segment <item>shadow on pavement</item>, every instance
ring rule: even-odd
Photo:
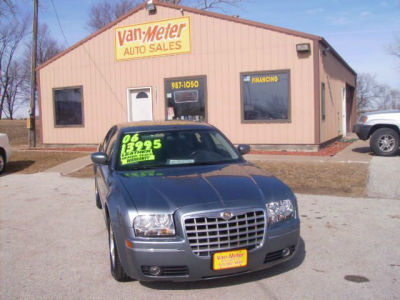
[[[371,151],[370,147],[360,147],[352,149],[353,152],[360,153],[366,153],[370,155],[372,155],[372,151]]]
[[[372,152],[370,147],[359,147],[357,148],[352,149],[353,152],[360,153],[364,153],[365,155],[365,153],[371,156],[377,156]],[[396,155],[393,156],[400,155],[400,148]]]
[[[6,168],[3,175],[5,175],[15,173],[23,170],[31,166],[34,162],[33,160],[20,160],[18,161],[11,161],[7,163]]]
[[[297,251],[295,255],[291,260],[276,266],[260,271],[252,273],[248,273],[232,277],[217,279],[192,282],[140,282],[140,284],[151,289],[164,290],[177,290],[200,289],[205,289],[222,287],[241,284],[261,280],[281,274],[292,270],[300,266],[304,260],[306,255],[304,239],[300,238]]]

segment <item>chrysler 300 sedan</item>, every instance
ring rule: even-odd
[[[167,121],[159,123],[151,122],[130,123],[112,126],[97,152],[92,154],[92,159],[95,164],[95,187],[97,207],[103,209],[109,239],[109,253],[112,276],[119,281],[134,279],[145,281],[165,280],[176,281],[188,281],[226,277],[264,269],[292,258],[296,251],[299,239],[300,227],[296,197],[287,185],[246,161],[242,156],[250,151],[249,145],[239,145],[236,149],[219,130],[205,123]]]

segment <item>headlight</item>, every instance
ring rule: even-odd
[[[289,219],[294,218],[295,214],[295,209],[291,200],[287,199],[286,200],[276,201],[272,201],[274,202],[267,203],[268,218],[268,222],[270,223],[274,223],[282,221]]]
[[[134,219],[133,224],[136,236],[147,237],[156,237],[171,236],[175,235],[175,229],[172,215],[162,214],[156,215],[139,215]]]

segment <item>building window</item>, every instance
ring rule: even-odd
[[[54,89],[53,95],[54,99],[54,104],[55,126],[78,126],[83,125],[82,87],[72,87],[70,88]]]
[[[321,114],[322,120],[325,120],[326,118],[326,109],[325,90],[325,84],[323,81],[321,84]]]
[[[241,73],[242,107],[242,118],[244,122],[290,122],[290,70],[282,70],[280,71],[257,72],[247,73]]]
[[[166,115],[166,120],[183,120],[206,121],[206,76],[198,76],[196,77],[190,77],[167,79],[165,81],[166,104],[167,108]]]

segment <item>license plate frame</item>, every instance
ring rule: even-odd
[[[213,253],[212,258],[212,269],[215,271],[221,271],[226,270],[246,267],[248,264],[248,249],[234,249],[236,250],[232,250],[217,252]],[[239,257],[230,257],[228,256],[233,256],[231,255],[239,255]],[[225,262],[222,261],[225,259]]]

